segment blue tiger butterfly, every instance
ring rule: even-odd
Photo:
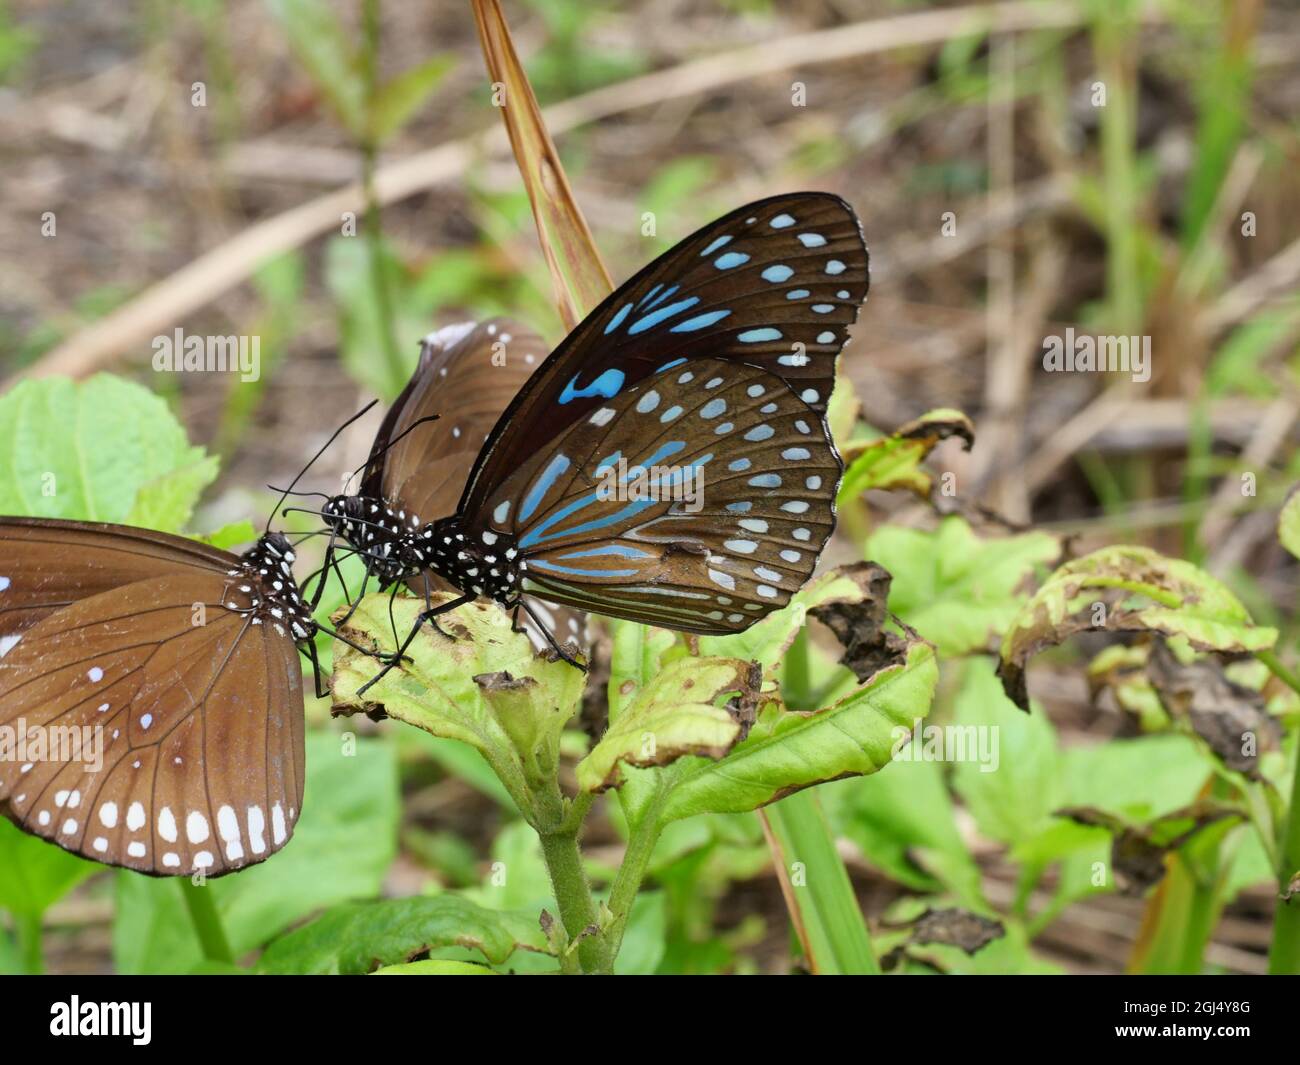
[[[335,497],[323,510],[328,523],[392,580],[431,570],[462,594],[424,612],[384,671],[397,662],[422,624],[481,595],[532,615],[529,594],[568,606],[692,633],[738,633],[785,604],[811,575],[835,522],[834,500],[843,468],[825,419],[839,353],[868,291],[868,252],[851,206],[830,193],[802,192],[768,198],[740,208],[704,227],[649,264],[601,303],[534,371],[498,419],[479,450],[455,511],[428,523],[373,521],[394,508],[369,477],[359,497]],[[689,477],[702,486],[702,506],[685,503],[672,489]],[[631,482],[648,483],[653,491],[631,492]],[[468,397],[454,394],[442,401],[461,405]],[[552,639],[554,650],[579,665]]]

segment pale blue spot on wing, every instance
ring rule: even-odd
[[[742,472],[748,470],[752,464],[750,459],[746,458],[740,458],[732,462],[728,465],[728,469],[733,472]]]
[[[823,246],[827,243],[826,239],[823,235],[815,233],[801,233],[797,237],[804,246],[810,248]]]
[[[746,330],[738,335],[737,339],[744,343],[755,343],[782,339],[782,334],[779,330],[769,327]]]
[[[834,305],[830,304],[817,304],[811,306],[812,312],[819,314],[827,314],[835,310]]]
[[[806,289],[794,289],[787,292],[786,297],[788,300],[792,300],[804,298],[810,295],[810,291]]]
[[[819,334],[816,339],[818,343],[827,344],[834,342],[836,338],[836,334],[832,331],[826,331]]]
[[[771,438],[774,434],[773,428],[768,425],[764,424],[755,427],[744,435],[744,439],[753,442],[759,442]]]
[[[751,486],[765,488],[776,488],[781,486],[781,479],[779,475],[771,473],[756,476],[749,479],[748,484]]]
[[[786,212],[776,216],[771,220],[770,224],[772,228],[779,229],[786,228],[795,224],[796,220]]]
[[[752,502],[748,501],[736,502],[727,504],[726,508],[729,512],[736,513],[746,513],[752,509]]]
[[[844,263],[839,260],[833,259],[828,261],[825,267],[825,273],[832,275],[837,275],[843,272],[846,268]]]
[[[719,398],[715,398],[703,406],[700,411],[700,416],[707,419],[715,418],[726,411],[727,407],[725,400]]]
[[[723,270],[732,268],[742,265],[750,259],[749,254],[732,251],[724,254],[714,261],[714,266],[718,269]]]
[[[781,283],[793,276],[794,270],[788,266],[783,264],[776,264],[765,268],[760,275],[766,280],[773,283]]]

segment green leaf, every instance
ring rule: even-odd
[[[570,664],[537,654],[525,634],[513,632],[510,615],[494,604],[480,600],[437,619],[446,636],[431,625],[423,625],[406,652],[410,658],[361,695],[357,693],[381,668],[373,657],[349,648],[336,654],[333,684],[335,712],[358,712],[382,705],[389,716],[413,725],[433,735],[463,741],[481,752],[523,813],[531,812],[531,786],[551,780],[558,766],[560,737],[566,723],[575,715],[586,677]],[[395,652],[394,630],[407,634],[425,606],[423,601],[409,596],[391,600],[381,593],[362,600],[345,630],[352,641]],[[434,606],[455,598],[452,594],[434,594]]]
[[[7,820],[0,819],[0,906],[16,915],[38,918],[50,906],[83,880],[103,870],[103,866],[83,860],[55,845],[21,831]]]
[[[1124,631],[1152,630],[1170,636],[1183,636],[1196,649],[1235,652],[1267,650],[1277,641],[1277,629],[1254,626],[1245,607],[1226,586],[1189,562],[1165,557],[1145,547],[1121,545],[1105,548],[1059,567],[1020,611],[1003,638],[999,671],[1006,692],[1023,709],[1029,709],[1023,669],[1031,656],[1045,647],[1059,644],[1075,633],[1091,630]]]
[[[1293,489],[1288,496],[1279,514],[1278,531],[1280,542],[1293,556],[1300,558],[1300,491]]]
[[[378,87],[370,106],[370,136],[373,144],[381,144],[402,127],[455,65],[453,56],[436,56],[404,72]]]
[[[737,659],[687,658],[671,663],[650,682],[611,724],[600,741],[576,768],[580,789],[597,793],[619,785],[623,779],[622,764],[641,767],[666,765],[686,755],[699,755],[716,759],[723,757],[742,735],[740,716],[713,704],[723,693],[738,693],[751,702],[757,698],[762,676],[756,665]]]
[[[377,895],[396,851],[396,836],[400,814],[396,765],[390,743],[379,740],[356,739],[355,754],[346,754],[341,735],[309,732],[307,739],[307,779],[302,812],[292,839],[284,849],[261,864],[208,883],[236,958],[244,955],[310,912],[348,899]],[[187,972],[203,957],[175,883],[120,871],[117,884],[117,915],[114,925],[114,956],[120,972]]]
[[[417,897],[339,906],[271,944],[258,962],[258,972],[277,974],[315,975],[367,973],[379,966],[403,963],[418,953],[441,947],[464,947],[478,950],[491,964],[503,964],[517,949],[545,953],[550,951],[535,914],[491,911],[450,893],[432,897]]]
[[[954,768],[954,785],[985,837],[1010,843],[1028,839],[1045,829],[1054,810],[1061,805],[1060,758],[1053,729],[1045,714],[1024,715],[1004,696],[988,658],[975,658],[964,664],[965,673],[955,706],[955,725],[964,728],[984,728],[997,743],[997,761],[994,767],[974,761],[959,761]]]
[[[978,908],[983,905],[979,893],[980,873],[964,844],[956,822],[955,811],[939,761],[906,756],[918,747],[914,740],[882,771],[867,777],[838,782],[818,791],[839,832],[858,846],[868,863],[900,883],[915,890],[931,892],[942,886],[952,891],[964,906]]]
[[[868,442],[845,445],[842,450],[846,467],[837,498],[842,507],[869,489],[892,490],[906,489],[928,500],[933,487],[932,476],[919,466],[939,442],[953,436],[961,440],[966,451],[974,442],[974,429],[969,419],[959,411],[939,408],[905,425],[889,436]]]
[[[461,961],[427,959],[422,961],[386,966],[376,970],[370,975],[437,975],[454,976],[477,975],[501,975],[494,970],[484,965]]]
[[[956,655],[988,649],[991,641],[1001,635],[1018,614],[1022,600],[1019,590],[1034,574],[1037,567],[1052,564],[1060,554],[1060,542],[1051,534],[1036,532],[989,540],[978,538],[964,518],[950,515],[932,532],[889,526],[882,527],[867,541],[863,553],[893,574],[889,609],[937,646],[941,654]]]
[[[345,127],[359,143],[366,136],[366,85],[362,76],[359,53],[350,44],[347,31],[323,0],[265,0],[271,15],[280,23],[294,52]]]
[[[146,484],[142,485],[124,523],[138,527],[175,529],[177,516],[184,515],[181,525],[187,522],[199,497],[205,488],[215,480],[220,465],[217,456],[209,456],[178,468]]]
[[[614,965],[615,975],[649,975],[656,971],[665,954],[668,918],[667,895],[663,892],[641,892],[633,903],[623,941]]]
[[[938,675],[933,649],[924,643],[910,643],[903,661],[881,670],[866,683],[828,708],[810,712],[784,711],[769,703],[745,740],[720,762],[695,761],[682,771],[666,802],[664,821],[707,812],[735,812],[751,810],[805,787],[844,776],[873,773],[888,763],[899,735],[928,713]]]
[[[102,373],[82,383],[56,378],[22,381],[0,400],[0,453],[9,457],[5,468],[0,469],[0,513],[123,523],[141,517],[153,528],[176,532],[187,523],[200,493],[216,475],[216,460],[188,442],[186,434],[163,400],[136,384]]]
[[[225,525],[218,529],[197,538],[203,542],[223,550],[229,550],[236,546],[252,542],[258,539],[258,532],[249,520],[240,520]]]

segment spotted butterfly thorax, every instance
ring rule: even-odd
[[[285,536],[270,532],[241,556],[168,534],[115,525],[50,519],[0,517],[0,738],[12,745],[0,763],[0,808],[18,827],[96,861],[157,875],[221,875],[264,860],[287,843],[302,808],[304,776],[304,708],[298,642],[314,656],[315,622],[292,577],[293,550]]]
[[[416,529],[424,563],[463,594],[421,615],[422,623],[479,595],[491,596],[509,609],[525,604],[524,592],[585,610],[696,633],[738,633],[785,604],[811,574],[835,523],[834,500],[843,468],[825,419],[839,353],[868,289],[868,256],[856,216],[843,199],[805,191],[749,204],[706,226],[651,263],[600,304],[540,365],[497,421],[474,464],[455,513]]]
[[[484,441],[499,417],[548,354],[542,339],[518,322],[497,317],[482,323],[464,323],[440,328],[422,341],[418,367],[380,425],[362,476],[358,494],[332,496],[320,511],[327,525],[356,551],[381,589],[402,582],[417,596],[454,588],[429,565],[432,520],[453,513]],[[572,652],[586,649],[586,623],[580,613],[539,601],[530,601],[523,626],[539,651],[551,633]]]

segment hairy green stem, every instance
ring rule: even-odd
[[[234,964],[234,956],[209,887],[196,885],[186,876],[176,881],[186,904],[193,926],[203,950],[204,957],[209,960],[230,964]]]
[[[578,942],[577,954],[583,972],[606,972],[604,945],[600,936],[590,931],[597,926],[597,913],[582,861],[575,830],[559,830],[540,834],[542,849],[561,919],[570,943]]]
[[[644,880],[650,859],[660,834],[659,802],[655,802],[631,832],[625,853],[612,885],[608,905],[613,917],[604,936],[610,965],[617,956],[632,908]]]

